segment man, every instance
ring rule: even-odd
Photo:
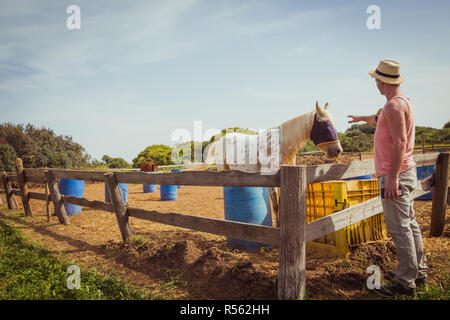
[[[380,94],[386,96],[387,102],[377,114],[368,116],[359,116],[349,115],[350,123],[362,121],[376,125],[374,140],[374,153],[375,169],[378,180],[387,229],[391,235],[397,250],[398,266],[397,271],[389,271],[388,276],[395,281],[393,285],[375,290],[380,294],[386,296],[394,296],[398,294],[416,295],[416,285],[426,284],[427,268],[424,262],[424,255],[421,231],[415,219],[412,194],[417,184],[417,174],[413,155],[415,135],[414,113],[409,101],[403,94],[400,88],[403,79],[400,75],[400,64],[392,60],[382,60],[376,70],[372,70],[368,73],[376,80],[376,84]]]

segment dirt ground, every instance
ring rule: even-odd
[[[54,254],[78,265],[83,269],[94,269],[100,274],[119,277],[164,299],[277,299],[278,249],[272,247],[257,251],[229,250],[225,237],[164,225],[129,217],[133,235],[126,243],[122,242],[115,214],[83,208],[81,214],[69,215],[70,225],[66,226],[60,224],[54,215],[47,223],[45,201],[31,200],[34,217],[19,216],[16,212],[7,210],[5,196],[1,193],[0,218],[7,223],[22,230],[32,241],[41,243]],[[379,297],[365,288],[367,267],[374,264],[380,266],[383,274],[396,267],[395,247],[391,241],[381,241],[356,247],[349,258],[329,258],[308,252],[306,269],[306,299],[379,299]],[[142,185],[129,185],[128,201],[130,206],[163,212],[173,212],[224,219],[223,187],[205,187],[185,186],[178,190],[178,199],[174,201],[160,201],[159,186],[157,193],[143,193]],[[431,201],[415,201],[415,208],[418,221],[422,229],[427,257],[427,263],[430,268],[429,282],[449,286],[439,276],[441,270],[449,270],[449,243],[450,231],[448,217],[444,237],[429,238]],[[104,200],[104,183],[86,183],[84,196],[91,200]],[[30,191],[43,192],[43,188],[32,187]],[[16,198],[21,207],[20,198]]]

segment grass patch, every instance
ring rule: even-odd
[[[62,262],[52,255],[39,244],[28,243],[26,238],[17,230],[0,221],[0,299],[13,300],[17,299],[24,300],[30,299],[37,300],[67,300],[108,300],[129,299],[136,300],[157,298],[151,294],[134,288],[130,285],[124,283],[115,278],[102,277],[91,271],[81,270],[80,289],[67,289],[67,278],[71,275],[66,272],[70,263]]]

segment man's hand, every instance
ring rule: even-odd
[[[358,116],[350,115],[346,116],[353,119],[351,120],[349,120],[348,123],[351,123],[363,121],[362,117]]]
[[[386,200],[399,198],[399,183],[398,178],[394,178],[388,177],[387,182],[385,186],[385,193],[384,195]]]

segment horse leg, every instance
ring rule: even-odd
[[[275,187],[269,187],[269,192],[271,200],[272,206],[272,210],[274,215],[275,221],[275,226],[278,227],[279,227],[279,203],[278,199],[277,188]]]

